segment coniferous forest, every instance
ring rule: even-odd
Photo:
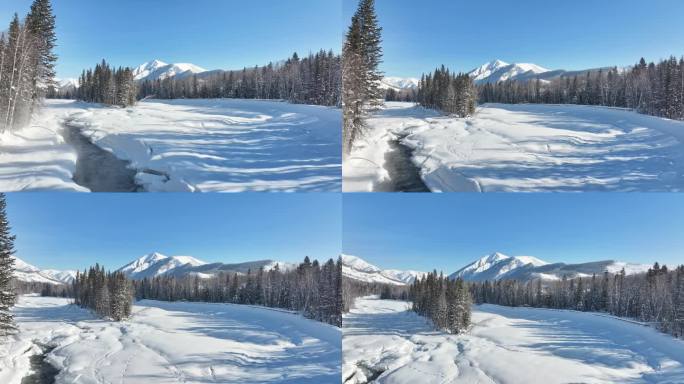
[[[477,100],[477,89],[472,79],[468,74],[462,73],[452,73],[443,66],[432,73],[422,76],[417,93],[417,101],[423,107],[440,110],[444,112],[462,117],[471,116],[475,111]]]
[[[343,111],[343,154],[349,154],[355,141],[363,136],[366,126],[365,120],[369,112],[382,106],[385,93],[379,86],[383,76],[378,67],[382,60],[381,34],[382,30],[378,23],[374,0],[361,0],[348,30],[343,48],[342,59],[343,89],[342,99]]]
[[[271,63],[261,67],[245,68],[239,71],[216,71],[215,73],[201,74],[180,78],[172,77],[154,80],[145,80],[139,85],[138,99],[149,97],[164,99],[224,98],[285,100],[292,103],[331,106],[340,105],[341,79],[340,56],[328,51],[322,50],[301,59],[296,53],[282,63]]]
[[[29,122],[32,113],[39,106],[47,91],[52,85],[55,72],[54,66],[57,59],[53,52],[56,43],[55,28],[55,19],[49,0],[34,0],[27,16],[21,19],[16,13],[6,32],[0,32],[0,132],[11,131],[24,126]]]
[[[409,289],[409,296],[413,310],[420,315],[430,319],[436,328],[452,333],[458,333],[466,330],[470,326],[472,298],[467,283],[460,279],[452,280],[435,271],[420,279],[416,279]]]
[[[509,306],[526,306],[543,308],[566,309],[607,313],[615,316],[632,319],[652,325],[664,332],[682,338],[684,337],[684,265],[672,270],[656,264],[645,273],[626,275],[624,269],[618,274],[605,273],[601,276],[594,275],[590,278],[563,279],[556,281],[546,281],[536,280],[525,282],[514,280],[486,281],[469,284],[476,304],[487,303]]]
[[[479,87],[479,99],[481,103],[493,102],[515,104],[519,103],[574,104],[629,108],[645,114],[674,119],[684,119],[684,57],[678,60],[674,56],[656,63],[648,63],[642,58],[634,67],[623,69],[617,68],[601,69],[597,71],[590,71],[580,75],[562,77],[548,81],[536,80],[525,82],[507,81],[494,84],[488,83]]]
[[[6,211],[7,206],[4,194],[0,193],[0,336],[4,336],[16,332],[17,328],[11,310],[16,302],[16,291],[14,285],[14,261],[13,256],[15,251],[14,246],[15,237],[11,234],[11,230]]]
[[[212,278],[160,276],[133,281],[136,299],[149,299],[169,301],[190,301],[213,302],[255,305],[277,308],[301,312],[305,317],[341,327],[342,303],[341,258],[336,262],[331,259],[321,265],[316,259],[312,261],[308,257],[293,270],[282,270],[277,266],[267,271],[262,268],[245,274],[221,273]]]
[[[78,273],[72,285],[75,304],[91,310],[99,316],[105,318],[110,318],[116,321],[120,321],[130,317],[133,299],[133,292],[131,283],[122,272],[105,272],[104,267],[97,265],[82,273]]]
[[[115,69],[110,66],[107,62],[103,60],[92,69],[84,70],[79,79],[79,87],[75,90],[75,95],[78,100],[115,106],[126,107],[135,104],[138,90],[136,82],[135,82],[132,69],[127,67]]]

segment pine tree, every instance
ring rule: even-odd
[[[33,81],[34,87],[33,98],[35,102],[45,96],[46,90],[54,85],[55,69],[55,65],[57,58],[53,51],[56,45],[55,20],[50,0],[34,0],[27,18],[27,26],[29,30],[35,38],[36,49],[37,53],[34,57],[36,69]]]
[[[6,211],[6,199],[4,194],[0,194],[0,336],[5,336],[16,331],[16,327],[11,309],[14,305],[16,301],[16,295],[13,287],[14,263],[14,244],[15,236],[11,235],[11,230]]]

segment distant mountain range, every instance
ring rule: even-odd
[[[402,285],[411,284],[417,278],[421,278],[426,272],[391,270],[382,270],[376,266],[369,263],[359,257],[342,254],[342,272],[343,276],[353,279],[370,283],[381,283],[397,285]]]
[[[17,257],[13,257],[15,261],[15,278],[20,281],[41,283],[60,284],[69,283],[75,279],[76,271],[68,270],[62,271],[46,269],[48,270],[42,270],[32,265],[25,262]]]
[[[406,90],[417,89],[421,80],[417,78],[386,77],[384,77],[380,84],[380,89],[393,89],[397,91]]]
[[[508,279],[526,281],[537,279],[548,280],[558,280],[564,278],[589,277],[595,274],[599,275],[605,272],[618,273],[623,267],[628,275],[647,271],[651,265],[628,263],[609,260],[575,264],[557,263],[549,263],[532,256],[508,256],[499,252],[495,252],[472,262],[449,276],[451,279],[462,278],[467,281],[491,281]],[[415,279],[424,276],[426,272],[412,271],[383,270],[358,257],[343,255],[343,275],[348,278],[371,283],[384,283],[398,285],[411,284]]]
[[[609,68],[596,68],[572,71],[561,70],[550,70],[536,64],[530,63],[508,63],[498,59],[486,63],[468,73],[473,79],[476,84],[495,83],[508,80],[521,81],[526,81],[539,79],[546,82],[556,78],[580,75],[590,72],[594,72],[603,69],[605,70]],[[381,84],[381,88],[399,90],[416,89],[420,83],[420,79],[415,78],[385,77]]]
[[[267,272],[277,266],[281,270],[290,270],[296,268],[298,264],[271,260],[264,260],[232,264],[216,263],[207,263],[190,256],[168,256],[155,252],[143,256],[118,269],[130,278],[136,280],[163,275],[179,277],[188,276],[197,276],[201,278],[210,278],[222,272],[229,273],[247,274],[248,270],[256,271],[263,267]],[[75,279],[77,271],[42,270],[15,257],[15,276],[19,281],[30,282],[60,284],[69,283]]]

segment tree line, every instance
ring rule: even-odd
[[[643,58],[634,66],[626,69],[612,68],[589,71],[583,74],[571,76],[564,76],[548,81],[538,79],[525,82],[511,80],[494,84],[489,83],[479,86],[479,98],[481,103],[493,102],[515,104],[520,103],[573,104],[631,108],[641,113],[673,119],[684,119],[684,58],[678,59],[673,56],[669,59],[648,63]]]
[[[624,269],[614,275],[607,272],[600,276],[568,279],[564,277],[557,281],[543,281],[539,279],[531,281],[504,280],[492,282],[488,281],[469,284],[476,304],[487,303],[509,306],[524,306],[585,311],[602,312],[651,324],[660,330],[678,337],[684,337],[684,265],[671,270],[656,263],[646,273],[627,275]]]
[[[293,270],[283,270],[278,265],[266,271],[263,267],[255,271],[249,270],[246,274],[230,273],[220,273],[210,278],[201,278],[197,276],[187,276],[183,277],[165,276],[150,277],[133,282],[136,299],[149,299],[169,301],[196,301],[255,305],[278,308],[300,312],[308,318],[341,327],[342,321],[342,297],[341,258],[335,262],[332,258],[322,265],[316,260],[311,261],[308,257]]]
[[[452,73],[442,65],[432,73],[422,75],[417,94],[417,99],[419,104],[424,107],[439,110],[451,114],[455,114],[460,117],[464,117],[472,115],[475,111],[477,102],[478,92],[472,79],[468,74],[462,73]]]
[[[125,107],[135,104],[138,90],[133,74],[133,69],[126,67],[112,68],[104,59],[102,62],[96,65],[94,69],[88,69],[83,71],[79,79],[79,86],[75,92],[75,97],[79,100],[87,102],[100,103],[107,105]]]
[[[453,280],[434,271],[420,279],[416,279],[409,289],[409,297],[413,304],[411,309],[420,315],[429,318],[436,328],[452,333],[458,333],[467,330],[470,324],[472,299],[468,284],[460,278]]]
[[[370,283],[344,277],[342,281],[342,297],[343,307],[342,309],[343,313],[347,313],[353,307],[355,299],[361,297],[376,295],[383,299],[409,301],[408,288],[409,287],[405,286],[381,283]]]
[[[78,272],[76,278],[72,283],[74,299],[75,304],[83,308],[89,309],[101,317],[106,318],[110,318],[116,321],[122,321],[130,316],[133,299],[133,291],[131,283],[122,272],[105,272],[104,268],[97,264],[82,273]]]
[[[375,5],[374,0],[360,0],[359,5],[346,35],[342,56],[343,91],[342,95],[343,117],[343,155],[350,154],[354,142],[363,136],[367,127],[365,122],[369,112],[381,106],[385,95],[379,85],[384,75],[377,69],[382,60],[381,34],[382,29],[378,24],[378,19],[374,9]]]
[[[140,85],[138,98],[153,97],[162,99],[197,98],[278,99],[300,104],[310,104],[328,106],[338,106],[341,102],[340,98],[342,82],[341,77],[341,57],[330,51],[321,50],[317,53],[301,58],[295,53],[283,63],[271,64],[261,67],[245,68],[239,71],[217,71],[213,73],[196,75],[185,77],[169,77],[164,79],[144,80]]]
[[[11,228],[7,217],[6,208],[6,199],[4,193],[0,193],[0,336],[5,336],[14,333],[17,329],[11,309],[16,304],[16,292],[14,284],[14,260],[13,256],[15,252],[14,245],[15,236],[11,235]]]
[[[55,74],[54,67],[57,57],[52,53],[56,43],[55,30],[55,19],[49,0],[34,0],[27,16],[22,20],[15,14],[6,32],[0,33],[0,133],[23,127],[28,123],[33,112],[39,105],[52,83]]]

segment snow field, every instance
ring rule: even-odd
[[[480,106],[474,118],[461,119],[443,116],[408,103],[387,103],[386,107],[369,119],[370,133],[344,162],[345,191],[370,191],[388,175],[381,169],[388,139],[408,135],[401,143],[413,149],[413,160],[421,169],[421,177],[431,190],[436,192],[459,191],[507,192],[580,191],[684,191],[684,123],[613,108],[567,105],[517,105],[487,104]],[[355,158],[367,158],[379,162],[375,170]]]
[[[368,298],[357,299],[355,308],[344,317],[343,340],[343,377],[347,383],[363,383],[377,374],[376,383],[559,383],[577,382],[588,383],[680,383],[684,381],[684,342],[645,326],[591,313],[525,308],[512,308],[490,305],[474,306],[472,328],[467,334],[451,335],[435,331],[424,319],[409,311],[409,303]]]
[[[0,347],[0,382],[12,384],[19,383],[29,370],[29,357],[39,351],[33,342],[57,346],[48,356],[49,361],[59,368],[58,383],[217,383],[339,383],[341,354],[341,332],[337,328],[305,319],[295,314],[255,307],[221,304],[144,301],[136,303],[131,320],[120,323],[97,320],[88,312],[69,304],[67,299],[22,296],[15,310],[21,332],[9,343]]]

